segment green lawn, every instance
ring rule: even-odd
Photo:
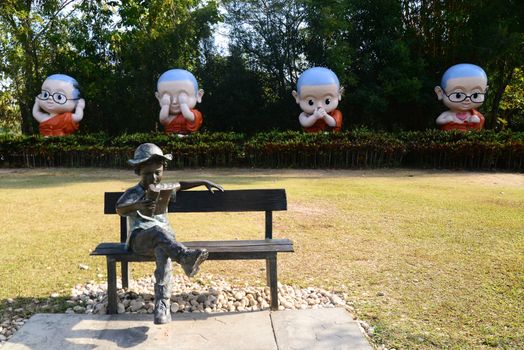
[[[167,172],[163,182],[206,178],[223,185],[225,189],[258,188],[285,188],[288,195],[288,210],[274,215],[275,237],[286,237],[294,240],[296,253],[282,255],[279,260],[279,280],[283,283],[327,288],[347,293],[356,310],[357,316],[375,327],[374,342],[399,349],[524,349],[524,192],[524,174],[388,170],[366,171],[254,170],[238,169]],[[47,298],[53,291],[66,295],[74,284],[100,279],[96,274],[105,274],[105,259],[88,255],[98,242],[118,239],[118,217],[103,215],[103,192],[124,190],[138,181],[131,171],[113,171],[89,169],[30,170],[0,170],[0,211],[3,215],[0,237],[0,310],[8,297],[20,302],[34,298]],[[263,238],[264,214],[169,214],[179,240]],[[234,283],[262,284],[265,280],[264,262],[229,262],[209,261],[202,266],[202,272],[224,275]],[[131,271],[135,277],[153,273],[153,264],[134,264]],[[89,270],[80,270],[78,264],[89,264]]]

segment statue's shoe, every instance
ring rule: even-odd
[[[205,261],[208,257],[209,252],[205,249],[190,249],[180,258],[180,262],[179,262],[185,273],[188,277],[192,277],[198,272],[200,264]]]
[[[157,324],[165,324],[171,322],[171,316],[169,299],[165,300],[166,299],[161,299],[157,302],[155,302],[154,319],[154,323]]]

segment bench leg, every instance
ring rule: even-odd
[[[108,255],[107,260],[108,285],[107,290],[108,301],[107,312],[109,314],[117,314],[117,291],[116,268],[116,260]]]
[[[127,289],[129,286],[129,270],[128,265],[129,265],[128,261],[121,261],[121,265],[122,283],[122,287],[123,289]]]
[[[271,300],[271,310],[278,311],[278,295],[277,272],[277,259],[275,254],[275,256],[267,258],[266,259],[267,283],[270,288]]]

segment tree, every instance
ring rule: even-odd
[[[232,46],[244,53],[249,66],[253,70],[262,72],[272,76],[273,84],[272,89],[278,94],[288,92],[290,83],[296,81],[299,73],[305,66],[303,51],[303,28],[305,24],[305,13],[303,5],[299,2],[286,0],[263,0],[241,1],[223,1],[226,12],[225,20],[231,29],[230,37]]]
[[[524,131],[524,66],[520,68],[515,68],[512,80],[510,82],[506,87],[503,97],[500,104],[500,113],[497,119],[497,123],[503,128],[507,127],[514,130]]]
[[[300,1],[278,0],[259,0],[243,1],[229,0],[224,2],[225,14],[225,22],[230,27],[230,52],[237,52],[246,63],[246,68],[259,78],[262,85],[263,97],[266,102],[262,113],[266,115],[263,122],[257,123],[264,128],[274,128],[285,129],[297,127],[296,117],[298,110],[290,93],[300,73],[306,66],[304,53],[305,17],[304,7]]]
[[[487,73],[490,87],[488,97],[482,108],[487,118],[486,125],[492,128],[496,121],[500,103],[506,87],[511,80],[515,68],[522,66],[522,57],[521,53],[524,48],[524,29],[522,21],[524,10],[524,4],[520,1],[507,0],[494,2],[486,1],[473,2],[461,0],[445,1],[427,1],[415,2],[406,0],[402,2],[404,26],[410,30],[405,34],[412,38],[411,49],[425,61],[427,75],[433,78],[433,82],[438,82],[443,72],[450,66],[458,63],[467,62],[476,64],[484,68]]]
[[[199,70],[199,75],[202,80],[202,85],[206,91],[203,99],[202,111],[206,119],[204,126],[205,130],[226,131],[239,131],[252,133],[277,127],[278,125],[267,112],[268,101],[265,96],[263,75],[248,69],[245,61],[238,50],[234,50],[229,56],[225,57],[215,54],[210,54],[206,56],[205,62]]]
[[[109,1],[105,0],[23,1],[8,0],[2,3],[0,10],[0,37],[0,51],[3,57],[0,75],[12,79],[11,90],[19,105],[23,133],[33,133],[35,129],[31,109],[43,78],[52,73],[64,73],[75,77],[81,85],[81,91],[86,99],[86,116],[82,122],[82,131],[105,131],[113,134],[128,131],[148,131],[155,128],[157,102],[154,97],[157,77],[165,70],[175,67],[194,69],[198,66],[201,41],[211,35],[211,25],[218,20],[216,3],[211,1],[135,0]]]
[[[48,37],[51,36],[60,41],[60,35],[56,35],[61,22],[65,21],[75,10],[70,8],[74,0],[61,1],[55,0],[44,1],[36,0],[19,1],[15,0],[5,0],[0,5],[0,45],[0,56],[3,57],[0,68],[0,76],[9,78],[11,83],[7,89],[17,101],[20,114],[22,132],[30,133],[34,131],[34,122],[32,116],[32,107],[42,81],[42,68],[49,56],[48,44]]]
[[[379,128],[390,128],[406,126],[420,128],[426,127],[426,122],[419,117],[422,112],[419,107],[423,90],[423,61],[410,50],[410,40],[404,36],[405,32],[402,23],[402,9],[398,0],[367,1],[363,0],[355,0],[348,2],[326,1],[311,1],[307,3],[309,41],[306,50],[306,55],[312,65],[326,65],[335,71],[346,90],[346,95],[342,100],[340,106],[345,115],[345,125],[364,125]]]

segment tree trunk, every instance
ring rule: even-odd
[[[508,69],[505,62],[501,71],[500,85],[499,85],[493,100],[491,111],[489,117],[489,126],[492,130],[496,126],[497,116],[499,111],[500,105],[505,89],[510,82],[514,74],[514,70],[511,66],[508,73],[504,72]]]
[[[21,125],[21,129],[22,133],[26,135],[30,135],[35,133],[34,122],[32,115],[32,105],[27,104],[28,98],[19,98],[20,104],[19,102],[20,115]]]

